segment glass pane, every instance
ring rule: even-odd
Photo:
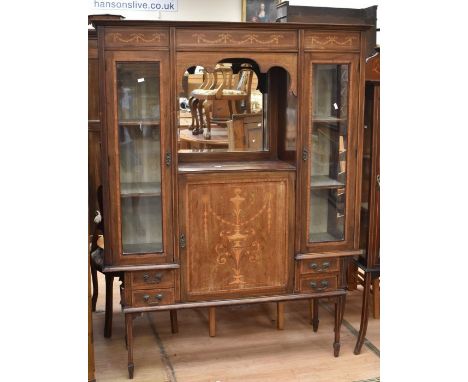
[[[231,62],[218,63],[212,71],[199,65],[194,65],[187,69],[180,81],[178,99],[179,104],[178,123],[178,148],[180,153],[187,153],[268,151],[267,116],[267,110],[268,96],[266,86],[268,79],[266,73],[258,73],[250,63],[243,59],[235,59]]]
[[[313,84],[311,144],[310,202],[309,221],[309,242],[335,241],[344,240],[344,231],[346,179],[346,162],[348,115],[348,65],[313,64]]]
[[[122,233],[122,245],[124,254],[161,252],[163,248],[162,241],[162,218],[160,140],[160,84],[159,63],[151,62],[145,63],[117,63],[117,83],[119,138],[120,156],[120,178]]]

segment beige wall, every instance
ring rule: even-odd
[[[97,10],[93,8],[89,8],[88,14],[103,14],[107,13],[120,14],[128,19],[151,20],[179,20],[202,21],[241,21],[242,11],[242,0],[178,0],[178,12],[164,12],[128,11],[126,12],[122,10],[112,12],[108,11]]]

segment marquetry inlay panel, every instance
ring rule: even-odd
[[[105,32],[105,43],[106,47],[111,48],[127,47],[131,46],[138,47],[163,47],[169,45],[169,34],[168,30],[162,29],[137,29],[125,30],[110,28]]]
[[[288,244],[288,199],[292,196],[287,177],[268,180],[267,178],[253,176],[242,180],[226,179],[215,174],[197,176],[202,181],[197,181],[195,176],[187,183],[182,192],[184,200],[182,211],[185,221],[186,246],[185,251],[181,256],[183,262],[184,290],[189,300],[218,296],[235,292],[242,293],[278,292],[285,289],[288,282],[289,267]],[[208,176],[211,181],[205,181]]]
[[[304,48],[308,50],[326,50],[359,51],[360,47],[360,34],[356,32],[342,33],[344,32],[325,32],[305,31],[304,38]]]
[[[285,49],[297,49],[297,32],[293,31],[283,30],[259,31],[255,30],[220,30],[222,29],[213,30],[178,29],[176,33],[176,45],[178,49],[189,48],[225,48],[258,49],[278,50]]]

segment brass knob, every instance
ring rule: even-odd
[[[163,275],[162,273],[157,273],[155,276],[155,281],[156,283],[160,283],[162,279]]]
[[[145,302],[148,302],[150,297],[149,295],[143,295],[143,298]]]
[[[330,266],[330,262],[324,262],[322,265],[322,269],[324,269],[324,270],[329,268]]]
[[[146,282],[148,282],[150,276],[148,275],[150,274],[144,274],[143,276],[143,280]]]
[[[321,287],[317,288],[317,283],[314,281],[310,282],[310,284],[309,284],[311,288],[317,290],[317,291],[321,291],[327,289],[329,284],[327,280],[323,280],[320,282],[320,286]]]
[[[309,268],[315,270],[317,269],[318,265],[315,263],[309,263]]]
[[[163,294],[158,294],[154,297],[158,300],[162,300],[163,296]]]

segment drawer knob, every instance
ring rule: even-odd
[[[310,284],[309,284],[311,288],[317,290],[317,291],[321,291],[327,289],[329,284],[327,280],[322,280],[320,283],[320,287],[318,287],[316,282],[314,281],[310,282]]]
[[[313,262],[309,263],[309,268],[315,271],[319,272],[323,272],[329,269],[330,267],[330,262],[328,261],[326,261],[321,264],[321,267],[319,267],[317,263]]]
[[[155,274],[154,279],[155,280],[151,280],[151,279],[150,275],[145,273],[143,276],[143,281],[146,283],[154,283],[159,284],[162,280],[163,275],[164,274],[160,273]]]
[[[157,284],[161,282],[163,275],[162,273],[157,273],[155,276],[155,281]]]
[[[154,296],[155,300],[152,304],[159,304],[159,303],[163,298],[163,294],[160,293]],[[148,294],[144,294],[146,295],[143,295],[143,300],[147,303],[151,302],[150,301],[150,296]]]

